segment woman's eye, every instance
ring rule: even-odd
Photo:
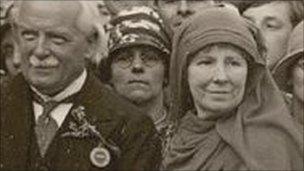
[[[236,66],[240,66],[241,65],[240,62],[234,61],[233,62],[232,60],[231,65]]]
[[[146,54],[142,54],[142,59],[146,61],[158,61],[160,59],[156,54],[152,54],[147,52]]]
[[[266,27],[269,28],[276,28],[276,26],[272,24],[268,24],[270,23],[266,24]]]
[[[23,38],[24,39],[28,41],[32,41],[36,39],[37,38],[37,34],[35,32],[31,31],[23,31],[21,34]]]
[[[126,56],[123,55],[116,57],[115,61],[128,61],[130,59]]]
[[[210,60],[200,60],[202,61],[198,61],[197,64],[198,65],[208,65],[212,64],[212,61]]]
[[[228,61],[228,65],[233,66],[241,66],[241,63],[238,61]]]

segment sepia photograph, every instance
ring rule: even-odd
[[[304,171],[304,0],[0,0],[0,171]]]

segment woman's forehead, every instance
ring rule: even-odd
[[[199,51],[195,54],[208,54],[212,52],[212,53],[221,52],[228,52],[236,55],[237,56],[243,56],[244,54],[243,50],[242,50],[236,46],[231,44],[225,43],[217,43],[219,44],[214,44],[208,45],[204,47]]]
[[[131,53],[140,52],[145,54],[148,53],[160,54],[161,52],[161,51],[154,47],[147,45],[141,44],[143,45],[128,46],[117,50],[116,54]]]

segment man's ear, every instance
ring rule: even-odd
[[[108,55],[108,45],[107,47],[108,36],[105,32],[103,26],[98,24],[95,24],[93,33],[89,35],[87,41],[89,42],[89,46],[87,55],[90,59],[94,64],[98,65],[101,60],[106,58]]]
[[[87,49],[85,53],[85,57],[88,59],[90,59],[97,53],[98,41],[98,34],[96,32],[92,32],[92,34],[91,32],[87,38],[88,45],[86,46],[89,46],[85,49]]]

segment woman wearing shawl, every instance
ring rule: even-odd
[[[296,121],[304,125],[304,42],[303,38],[304,22],[302,21],[296,26],[291,34],[289,39],[287,51],[287,55],[278,62],[273,71],[274,77],[281,90],[284,92],[287,98],[292,94],[291,102],[290,103],[292,116],[294,117]]]
[[[171,112],[179,122],[177,130],[170,143],[168,151],[163,162],[164,170],[288,170],[303,170],[303,133],[295,127],[291,117],[279,91],[265,66],[265,61],[262,55],[257,30],[243,19],[235,11],[225,8],[215,7],[207,10],[183,25],[174,36],[173,43],[173,52],[171,60],[170,81],[172,100]]]

